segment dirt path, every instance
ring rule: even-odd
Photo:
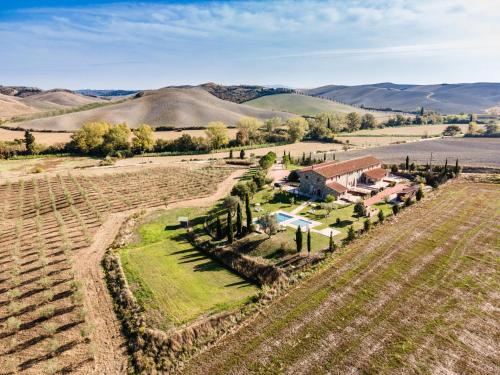
[[[86,320],[92,323],[91,341],[95,348],[95,361],[80,370],[82,374],[102,374],[111,375],[127,373],[128,364],[126,340],[122,335],[120,329],[120,324],[113,310],[113,304],[105,282],[101,261],[106,250],[110,246],[127,217],[142,209],[137,209],[109,215],[106,220],[96,233],[92,245],[84,249],[74,258],[75,266],[75,278],[82,283],[82,290],[85,295],[84,306],[87,313]],[[234,172],[219,185],[215,193],[207,197],[200,198],[174,203],[167,208],[192,207],[203,207],[211,205],[228,194],[234,185],[246,170],[242,169]],[[150,208],[146,211],[154,211],[165,206]]]

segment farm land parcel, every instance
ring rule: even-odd
[[[189,322],[203,315],[237,307],[245,303],[257,293],[257,288],[192,247],[185,237],[185,229],[178,227],[177,217],[184,216],[201,218],[199,209],[172,209],[163,213],[153,221],[148,222],[139,227],[140,242],[119,250],[125,273],[132,289],[140,304],[146,309],[149,324],[165,329]]]
[[[474,183],[455,181],[439,189],[433,196],[405,211],[390,222],[375,228],[362,238],[337,253],[298,287],[274,303],[253,321],[192,361],[182,374],[299,374],[348,373],[354,369],[366,373],[453,373],[490,374],[499,372],[498,350],[494,340],[499,334],[497,306],[500,302],[498,295],[499,281],[498,256],[500,186],[496,184]]]

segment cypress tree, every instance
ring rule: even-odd
[[[423,193],[422,187],[420,186],[416,193],[416,200],[419,201],[421,200],[424,194]]]
[[[240,159],[244,159],[245,157],[245,150],[242,149],[240,152]]]
[[[333,239],[333,234],[331,231],[330,235],[329,246],[329,252],[332,253],[334,252],[336,247],[335,243]]]
[[[216,223],[216,239],[219,240],[223,237],[222,227],[221,223],[220,218],[221,217],[217,216]]]
[[[457,157],[455,166],[454,171],[454,173],[456,177],[459,175],[460,171],[459,162]]]
[[[297,251],[299,254],[302,250],[303,243],[301,227],[299,227],[301,226],[297,227],[296,236],[296,240],[295,238]]]
[[[229,159],[233,159],[233,149],[231,149],[229,155]]]
[[[245,202],[246,216],[246,220],[247,232],[250,233],[252,232],[253,221],[249,198],[248,194],[246,194],[245,197]]]
[[[228,210],[227,219],[227,238],[229,243],[232,243],[234,238],[233,227],[232,222],[232,218],[230,210]]]
[[[242,235],[242,215],[241,206],[239,202],[238,201],[237,210],[236,225],[237,231],[237,235],[240,236]]]
[[[353,226],[351,225],[348,230],[348,232],[346,240],[349,242],[355,239],[355,234]]]
[[[327,121],[327,128],[331,130],[331,125],[330,118],[328,118]]]
[[[324,154],[323,161],[326,161],[326,151]]]
[[[369,218],[367,218],[364,222],[364,231],[367,232],[370,230],[371,226],[371,222]]]
[[[409,157],[407,154],[406,159],[405,168],[407,172],[409,169]]]
[[[379,210],[378,217],[380,223],[384,223],[383,222],[385,218],[385,216],[382,210]]]
[[[444,171],[445,175],[448,171],[448,162],[446,157],[445,162]]]
[[[308,229],[307,238],[307,247],[308,255],[310,255],[311,251],[311,233],[310,229]]]
[[[35,138],[31,132],[30,130],[25,130],[24,138],[26,150],[29,155],[33,155],[35,152]]]

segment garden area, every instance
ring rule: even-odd
[[[140,239],[135,243],[120,250],[120,256],[124,270],[132,290],[139,303],[145,308],[150,325],[163,329],[184,324],[204,316],[239,307],[250,301],[258,291],[257,287],[197,250],[188,241],[185,235],[187,230],[179,225],[178,217],[184,216],[194,220],[192,225],[202,221],[205,213],[195,208],[185,208],[165,211],[148,220],[138,228],[138,232]]]

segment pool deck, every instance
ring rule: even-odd
[[[311,224],[307,226],[301,226],[301,232],[307,232],[309,228],[313,233],[317,233],[321,235],[329,237],[332,233],[334,237],[341,232],[331,228],[326,228],[319,230],[313,229],[315,227],[323,225],[323,223],[306,218],[302,216],[280,210],[279,210],[272,213],[272,214],[276,215],[281,213],[283,215],[289,216],[290,218],[279,223],[279,225],[287,226],[292,228],[297,229],[297,225],[292,224],[297,220],[303,220]]]

